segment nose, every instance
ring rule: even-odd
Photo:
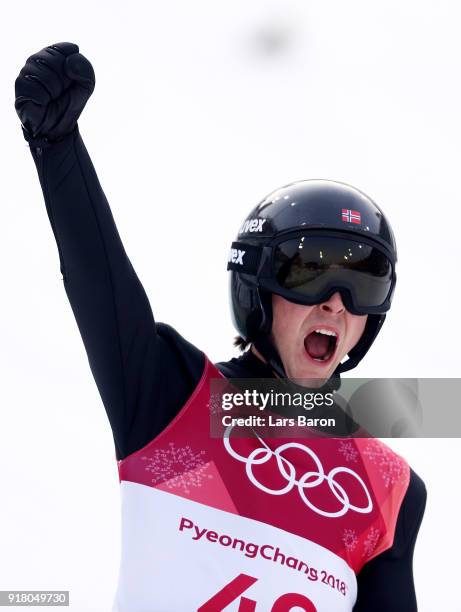
[[[341,314],[345,311],[345,307],[342,300],[340,293],[336,291],[327,301],[320,304],[320,308],[322,311],[330,313],[336,315]]]

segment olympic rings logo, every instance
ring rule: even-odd
[[[233,427],[229,425],[224,434],[224,445],[228,453],[236,460],[245,463],[247,476],[254,486],[270,495],[283,495],[289,492],[296,486],[302,500],[311,510],[320,515],[330,518],[343,516],[350,510],[362,514],[371,513],[373,506],[371,496],[362,478],[355,472],[349,468],[344,466],[335,467],[326,475],[320,460],[313,450],[307,446],[296,442],[289,442],[281,445],[273,451],[253,429],[253,432],[263,446],[253,450],[248,457],[241,456],[232,447],[230,440],[230,433]],[[255,476],[253,470],[254,465],[261,465],[268,462],[274,457],[279,471],[286,481],[286,485],[279,489],[272,489],[259,482]],[[317,507],[309,500],[308,495],[309,490],[319,486],[323,481],[327,481],[330,490],[342,506],[338,511],[330,512]],[[363,507],[352,504],[344,487],[337,482],[334,478],[341,473],[349,474],[359,482],[367,498],[367,504]],[[300,478],[296,480],[296,467],[281,454],[288,449],[296,449],[305,452],[315,463],[316,471],[308,471]]]

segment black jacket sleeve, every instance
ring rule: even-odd
[[[73,310],[86,350],[91,368],[113,430],[117,458],[121,459],[148,443],[171,419],[192,392],[204,367],[204,354],[184,340],[169,326],[155,323],[147,296],[125,252],[105,196],[81,136],[77,128],[60,142],[31,148],[44,196],[48,214],[57,244],[65,289]]]

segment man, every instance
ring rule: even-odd
[[[261,439],[257,433],[250,439],[212,439],[209,435],[208,387],[214,378],[281,378],[337,380],[341,372],[356,366],[380,331],[395,286],[395,246],[392,232],[382,212],[368,197],[352,187],[325,181],[303,181],[275,191],[258,205],[241,228],[229,258],[232,309],[241,348],[252,347],[241,356],[216,366],[168,325],[154,322],[148,299],[124,251],[106,199],[80,135],[76,122],[96,84],[93,69],[74,43],[58,43],[29,57],[16,81],[16,108],[37,169],[51,225],[57,242],[64,283],[113,432],[123,497],[122,563],[114,610],[122,611],[257,610],[319,612],[417,610],[412,574],[413,551],[426,500],[424,484],[402,459],[376,440],[315,437],[299,442]]]

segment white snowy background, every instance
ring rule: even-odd
[[[3,3],[0,25],[1,207],[0,394],[0,589],[70,589],[73,612],[110,610],[119,566],[119,491],[112,437],[61,282],[57,251],[45,211],[35,168],[21,133],[13,105],[13,81],[28,56],[49,44],[65,40],[76,42],[95,67],[98,85],[80,121],[81,131],[107,195],[127,251],[149,294],[157,320],[169,322],[216,361],[231,357],[233,333],[228,308],[226,262],[228,249],[245,214],[270,190],[301,178],[332,178],[352,183],[371,195],[384,208],[395,229],[399,249],[398,284],[392,311],[375,346],[354,374],[366,377],[460,377],[460,216],[461,68],[460,6],[453,0],[415,0],[379,2],[360,0],[230,0],[95,2],[84,0],[70,4],[50,0]],[[428,490],[428,507],[415,551],[415,576],[420,612],[461,612],[459,577],[460,440],[390,440],[425,480]]]

